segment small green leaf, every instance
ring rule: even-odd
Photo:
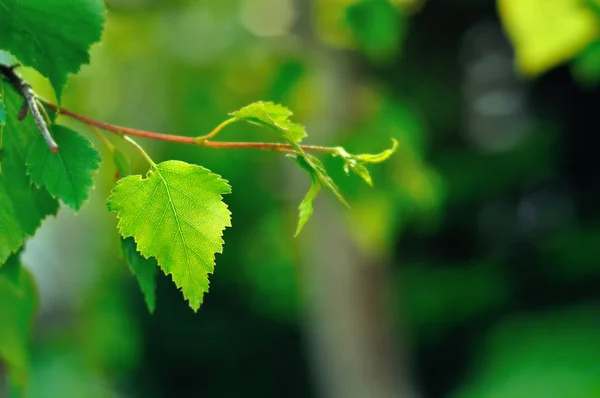
[[[356,174],[362,178],[365,182],[371,186],[373,186],[373,184],[372,179],[368,170],[362,163],[356,163],[354,164],[349,166],[345,165],[344,169],[348,175],[349,170],[351,170]]]
[[[24,65],[33,67],[49,79],[55,91],[59,104],[63,87],[69,74],[78,72],[81,65],[89,62],[89,50],[91,45],[100,40],[103,28],[105,8],[103,0],[82,0],[78,1],[68,0],[0,0],[0,12],[2,19],[0,26],[0,48],[9,51]]]
[[[300,233],[303,227],[313,213],[313,202],[323,185],[333,192],[336,196],[345,206],[350,207],[341,194],[338,187],[329,176],[320,160],[313,156],[302,152],[303,156],[291,155],[299,166],[308,173],[311,179],[311,187],[299,206],[299,221],[295,235],[296,236]]]
[[[37,292],[32,278],[28,271],[23,268],[20,263],[20,252],[12,255],[0,269],[0,326],[0,361],[8,366],[8,373],[12,382],[22,389],[26,386],[28,376],[29,358],[29,344],[33,320],[36,312],[37,304]]]
[[[297,143],[307,136],[305,128],[301,125],[292,122],[288,119],[294,114],[289,109],[281,105],[270,102],[258,101],[230,114],[239,120],[244,120],[250,123],[268,127],[275,130],[287,141]]]
[[[45,217],[51,214],[55,214],[58,209],[58,202],[51,197],[45,189],[39,189],[33,186],[26,174],[26,166],[25,159],[28,151],[40,134],[32,118],[27,118],[22,121],[17,121],[17,115],[22,104],[22,99],[9,84],[5,84],[0,79],[0,99],[4,104],[6,111],[5,125],[0,128],[0,148],[2,152],[0,170],[0,264],[5,262],[10,255],[18,251],[22,246],[26,237],[33,235]]]
[[[398,141],[392,138],[392,148],[387,149],[378,154],[360,154],[355,156],[360,162],[369,163],[380,163],[386,160],[393,154],[394,154],[398,147]]]
[[[85,137],[63,126],[53,124],[52,129],[54,138],[60,148],[57,154],[52,153],[40,134],[30,149],[27,161],[29,175],[38,188],[44,186],[55,197],[59,197],[67,205],[77,212],[87,199],[93,183],[93,175],[97,172],[101,160],[99,154]]]
[[[298,159],[303,159],[299,163],[304,170],[308,172],[311,176],[311,178],[316,178],[321,185],[329,189],[346,207],[350,207],[344,198],[339,189],[333,180],[328,174],[323,164],[319,159],[312,155],[305,153],[304,152],[304,156]]]
[[[359,176],[370,185],[373,185],[371,177],[369,172],[365,165],[367,163],[379,163],[386,160],[398,149],[398,141],[392,138],[392,148],[387,149],[378,154],[363,154],[355,155],[348,153],[343,147],[337,147],[334,156],[341,157],[344,162],[344,169],[347,175],[351,171]]]
[[[307,135],[304,127],[298,124],[291,122],[288,118],[293,114],[290,110],[280,105],[274,104],[270,102],[256,102],[245,107],[238,111],[231,113],[235,118],[270,128],[279,134],[281,138],[288,142],[297,153],[289,155],[295,159],[299,166],[309,174],[313,183],[330,190],[345,206],[349,207],[337,186],[328,174],[324,166],[319,159],[305,152],[298,143]],[[312,213],[312,200],[315,198],[318,191],[311,186],[313,192],[309,192],[301,204],[301,209],[300,220],[296,234],[298,234]]]
[[[154,313],[156,299],[155,295],[156,289],[156,272],[159,267],[155,258],[144,258],[137,250],[135,240],[130,237],[125,239],[121,239],[121,247],[123,255],[137,279],[143,294],[150,313]]]
[[[320,190],[321,186],[317,180],[313,180],[310,188],[306,195],[303,199],[299,206],[299,220],[296,232],[295,237],[299,235],[305,224],[311,216],[313,212],[313,202]]]
[[[145,179],[138,175],[123,178],[117,184],[108,200],[109,209],[118,213],[119,222],[118,227],[123,237],[134,237],[139,251],[146,258],[155,257],[165,274],[171,274],[176,285],[181,288],[192,309],[198,310],[209,287],[208,274],[214,271],[214,254],[222,252],[223,243],[222,234],[225,227],[231,226],[230,213],[221,196],[231,192],[230,185],[219,176],[202,167],[178,161],[167,161],[154,166]]]

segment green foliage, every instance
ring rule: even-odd
[[[306,153],[299,144],[299,143],[306,134],[304,127],[290,121],[289,118],[292,114],[288,109],[280,105],[269,102],[256,102],[231,114],[238,120],[243,120],[253,124],[264,126],[278,133],[280,137],[289,143],[296,152],[290,156],[295,159],[298,165],[309,174],[312,182],[310,190],[300,204],[300,215],[299,222],[296,233],[297,236],[312,213],[312,203],[321,187],[329,189],[344,205],[349,206],[335,183],[328,174],[322,162],[314,156]]]
[[[19,388],[24,388],[27,380],[29,356],[29,342],[33,320],[37,305],[37,294],[32,277],[20,264],[20,252],[11,256],[0,269],[0,326],[0,360],[7,365],[12,381],[17,384]]]
[[[369,163],[381,163],[388,159],[398,148],[398,140],[392,139],[393,144],[392,148],[387,149],[380,153],[376,154],[372,154],[350,155],[345,149],[341,147],[336,148],[334,155],[342,158],[344,162],[344,170],[347,175],[351,171],[362,178],[366,183],[372,186],[373,184],[372,179],[368,170],[365,165]]]
[[[292,122],[288,119],[294,114],[288,109],[281,105],[268,102],[258,101],[230,114],[238,120],[243,120],[253,124],[267,127],[272,129],[279,134],[282,138],[291,143],[299,143],[307,136],[305,128],[298,124]]]
[[[59,197],[67,205],[75,211],[79,210],[88,197],[88,193],[93,184],[93,177],[100,165],[100,155],[86,138],[64,126],[54,125],[52,131],[54,138],[60,149],[57,154],[53,154],[40,134],[32,145],[27,158],[28,172],[33,182],[39,187],[44,186],[55,197]]]
[[[208,146],[255,147],[287,153],[311,178],[311,187],[299,206],[298,234],[313,213],[313,202],[322,187],[330,190],[344,205],[348,204],[322,162],[308,151],[342,157],[347,174],[351,171],[372,184],[366,164],[382,162],[393,153],[395,147],[378,155],[352,155],[340,147],[312,147],[299,144],[307,135],[305,127],[290,120],[292,112],[284,106],[269,102],[255,102],[235,112],[212,133],[190,142],[190,137],[137,131],[107,124],[61,108],[61,94],[68,77],[89,61],[91,45],[99,41],[103,31],[105,9],[103,0],[0,0],[0,12],[3,18],[0,28],[0,58],[3,66],[0,78],[0,232],[0,359],[9,365],[10,374],[21,387],[25,385],[27,370],[26,346],[35,309],[36,296],[31,277],[19,264],[19,256],[27,238],[33,236],[46,216],[56,214],[60,201],[75,211],[80,211],[88,199],[101,163],[100,154],[86,138],[70,127],[55,123],[58,116],[76,119],[92,128],[99,128],[112,133],[137,147],[152,166],[146,177],[131,175],[130,159],[121,148],[98,133],[116,169],[117,182],[108,200],[108,208],[117,213],[122,254],[137,279],[150,313],[156,308],[156,274],[159,267],[172,278],[193,310],[198,310],[209,287],[208,275],[214,271],[215,254],[223,251],[223,230],[231,225],[231,214],[221,197],[232,191],[227,181],[203,167],[173,160],[156,164],[129,135]],[[103,310],[90,317],[90,329],[83,328],[89,343],[82,348],[96,361],[110,363],[113,351],[126,351],[131,341],[113,333],[132,323],[124,314],[116,316],[123,303],[112,293],[97,303]],[[282,143],[208,142],[224,127],[238,120],[261,126],[276,133]],[[58,105],[53,104],[24,89],[47,81],[36,74],[24,80],[8,66],[14,62],[30,67],[48,79],[56,95]],[[53,153],[41,134],[47,128],[58,146],[58,153]],[[280,254],[268,267],[283,267],[292,261],[291,256]],[[285,290],[287,286],[295,286],[291,270],[285,282],[274,290]],[[270,291],[263,277],[253,277],[265,292]],[[112,325],[110,333],[95,325]],[[289,303],[295,303],[296,296],[291,294]],[[74,358],[70,363],[80,363],[81,358]],[[87,369],[74,373],[88,374]],[[105,346],[117,347],[108,351]]]
[[[575,79],[580,83],[589,86],[596,86],[600,81],[600,41],[594,41],[573,60],[571,68],[571,71]]]
[[[3,17],[0,27],[0,48],[10,52],[23,64],[34,68],[50,80],[60,103],[62,89],[70,73],[76,73],[81,65],[89,62],[89,50],[91,45],[100,40],[104,22],[104,2],[100,0],[73,1],[69,0],[0,0],[0,11]]]
[[[156,289],[155,282],[158,265],[155,258],[144,258],[137,250],[134,238],[121,239],[121,248],[123,256],[129,265],[133,273],[137,279],[145,299],[147,305],[150,312],[153,313],[156,305]]]
[[[140,176],[129,176],[119,181],[108,200],[110,209],[118,213],[119,221],[118,227],[123,237],[134,236],[139,252],[146,258],[155,257],[165,274],[171,274],[174,282],[180,288],[193,309],[197,310],[202,302],[204,293],[208,291],[208,274],[214,271],[214,254],[222,251],[223,241],[221,237],[225,227],[231,226],[230,213],[221,196],[230,192],[230,188],[226,181],[202,167],[178,161],[167,161],[154,166],[145,179]]]
[[[597,308],[582,306],[546,314],[516,317],[501,323],[494,329],[485,345],[472,382],[460,390],[454,397],[459,398],[495,398],[512,397],[516,398],[541,397],[554,398],[571,397],[597,397],[600,393],[600,366],[598,359],[600,352],[600,337],[597,331],[600,326],[597,315]]]
[[[356,41],[369,57],[376,61],[387,59],[397,51],[406,29],[406,18],[392,4],[390,0],[363,0],[351,4],[346,10],[346,21],[353,34]]]
[[[17,115],[23,101],[16,92],[7,84],[0,81],[0,100],[4,103],[7,114],[5,125],[1,128],[1,144],[2,156],[0,172],[0,201],[2,205],[0,209],[0,263],[4,263],[11,254],[17,252],[23,245],[26,236],[32,236],[47,215],[55,214],[58,208],[58,203],[48,193],[44,188],[34,188],[26,174],[26,160],[27,153],[40,134],[30,116],[22,121],[17,121]]]
[[[311,186],[309,190],[303,199],[299,206],[299,220],[295,236],[298,236],[305,224],[313,213],[313,202],[320,191],[321,186],[318,180],[311,176],[312,178]]]
[[[517,59],[517,66],[522,73],[527,76],[536,76],[558,65],[571,59],[584,49],[597,38],[598,24],[597,18],[593,11],[582,0],[558,0],[550,2],[543,0],[532,0],[525,2],[518,0],[498,0],[499,13],[502,19],[503,25],[514,45]],[[540,12],[544,13],[544,18],[539,18]]]

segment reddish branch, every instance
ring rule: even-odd
[[[133,136],[169,142],[202,146],[216,148],[250,148],[274,151],[295,153],[294,149],[290,144],[276,143],[252,142],[218,142],[201,139],[203,137],[193,137],[177,135],[172,135],[153,132],[118,126],[93,119],[64,108],[58,109],[56,105],[45,100],[40,99],[47,107],[61,114],[86,124],[115,134]],[[334,149],[329,147],[306,145],[299,145],[303,150],[321,152],[331,153]]]

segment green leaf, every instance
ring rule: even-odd
[[[398,148],[398,141],[392,138],[392,148],[387,149],[378,154],[361,154],[357,155],[349,154],[343,147],[337,147],[334,156],[340,156],[344,162],[344,169],[347,175],[351,171],[359,176],[370,185],[373,185],[371,177],[369,172],[365,165],[367,163],[380,163],[388,159]]]
[[[593,10],[580,0],[555,0],[551,1],[543,0],[499,0],[497,7],[504,29],[514,45],[516,56],[516,65],[522,74],[529,77],[534,77],[571,59],[595,40],[598,36],[598,20]]]
[[[279,133],[286,141],[297,143],[307,136],[304,126],[292,122],[288,119],[294,114],[289,109],[281,105],[270,102],[259,101],[251,104],[237,111],[231,113],[236,119],[246,121],[250,123],[268,127]]]
[[[304,152],[298,155],[289,155],[295,159],[297,164],[310,175],[311,181],[311,187],[299,206],[299,221],[295,235],[296,237],[300,233],[303,227],[313,213],[313,202],[322,187],[324,186],[331,190],[335,195],[345,206],[350,207],[341,194],[338,187],[329,176],[320,160],[315,157]]]
[[[350,207],[342,195],[339,189],[333,180],[328,174],[323,164],[319,159],[312,155],[302,152],[302,156],[299,157],[297,161],[301,168],[308,172],[311,177],[311,179],[319,181],[320,185],[329,189],[346,207]]]
[[[77,212],[87,199],[93,184],[93,177],[99,167],[101,159],[99,154],[89,141],[84,137],[66,127],[54,124],[51,128],[53,136],[59,147],[59,151],[55,154],[51,152],[43,137],[39,133],[37,139],[32,145],[27,158],[28,172],[33,182],[39,187],[45,187],[55,197],[61,198],[63,202]]]
[[[21,253],[12,255],[0,269],[0,326],[0,361],[8,366],[8,373],[13,383],[24,389],[27,382],[29,362],[29,343],[33,321],[37,306],[37,292],[32,278],[28,271],[21,266],[19,258]]]
[[[156,284],[155,280],[158,267],[158,265],[155,258],[144,258],[137,250],[134,238],[129,237],[125,239],[121,239],[121,247],[123,255],[137,279],[145,299],[147,305],[150,312],[153,313],[155,309],[156,296],[155,298]]]
[[[214,254],[222,252],[223,241],[222,234],[225,227],[231,226],[230,213],[226,205],[222,200],[222,195],[231,192],[230,185],[219,176],[202,167],[178,161],[167,161],[154,166],[145,179],[138,175],[124,178],[119,181],[108,200],[109,209],[118,213],[119,222],[118,227],[123,237],[134,237],[139,251],[145,258],[155,257],[165,274],[171,274],[176,285],[181,288],[192,309],[198,309],[209,286],[208,275],[214,271]]]
[[[350,28],[357,43],[372,60],[379,61],[388,59],[393,55],[398,53],[406,32],[407,24],[407,18],[388,0],[364,0],[357,2],[353,2],[346,10],[345,16],[347,23]]]
[[[89,63],[89,50],[91,45],[100,40],[103,28],[105,8],[103,0],[82,0],[78,1],[68,0],[0,0],[0,12],[2,19],[0,26],[0,49],[9,51],[24,65],[33,67],[49,79],[55,91],[59,104],[63,87],[70,73],[77,73],[81,65]]]
[[[17,115],[22,104],[22,99],[9,84],[0,81],[0,99],[4,104],[6,111],[5,125],[0,127],[1,137],[0,147],[2,155],[0,166],[0,227],[0,264],[4,263],[11,254],[17,252],[22,246],[27,236],[32,236],[40,225],[42,220],[48,215],[55,214],[58,209],[58,202],[51,197],[45,189],[39,189],[33,186],[26,174],[26,154],[40,134],[33,120],[29,117],[22,121],[17,121]]]
[[[295,237],[299,235],[305,224],[313,213],[313,202],[316,197],[320,191],[321,187],[318,181],[313,179],[311,186],[305,197],[303,199],[299,206],[299,220],[296,232]]]
[[[571,66],[571,72],[576,81],[580,84],[592,87],[596,86],[600,81],[600,40],[596,40],[573,59]]]
[[[231,113],[236,119],[267,127],[276,132],[286,141],[290,144],[297,153],[289,155],[310,175],[313,184],[317,181],[319,186],[329,189],[345,206],[349,207],[337,186],[328,174],[324,166],[319,159],[305,152],[298,143],[306,136],[305,128],[301,125],[293,123],[288,118],[293,114],[289,109],[283,106],[269,102],[264,102],[260,101],[251,104],[238,111]],[[312,213],[312,202],[318,192],[311,185],[312,194],[310,191],[301,203],[301,208],[300,221],[296,233],[298,234]]]
[[[357,158],[360,162],[369,163],[380,163],[387,160],[392,154],[394,154],[398,147],[398,141],[392,138],[392,148],[387,149],[378,154],[362,154],[356,155],[356,160]]]

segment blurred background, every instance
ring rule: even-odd
[[[234,192],[225,198],[231,210],[233,227],[226,230],[224,253],[218,256],[209,292],[195,315],[169,278],[159,275],[156,312],[149,314],[136,281],[121,257],[114,213],[107,212],[105,201],[115,181],[115,168],[101,143],[89,130],[75,124],[106,155],[91,200],[78,215],[64,207],[27,245],[23,261],[33,272],[40,291],[40,312],[35,325],[30,381],[31,397],[249,397],[600,398],[600,177],[597,154],[600,143],[598,124],[600,68],[600,2],[587,0],[107,0],[109,10],[103,41],[93,47],[91,64],[70,80],[63,101],[65,107],[104,121],[154,131],[195,136],[209,132],[231,112],[258,99],[279,102],[295,111],[294,120],[307,125],[310,145],[343,145],[351,152],[378,152],[389,146],[392,137],[400,142],[398,153],[385,163],[371,167],[375,188],[370,188],[355,176],[345,177],[340,159],[323,159],[352,207],[347,211],[328,192],[319,196],[314,215],[298,238],[294,238],[298,204],[310,184],[305,174],[283,155],[253,150],[219,150],[138,140],[156,161],[179,159],[205,166],[230,181]],[[236,124],[219,135],[220,140],[273,140],[268,131]],[[134,172],[144,174],[148,164],[122,142],[114,141],[131,155]],[[50,97],[48,85],[38,79],[34,87]]]

